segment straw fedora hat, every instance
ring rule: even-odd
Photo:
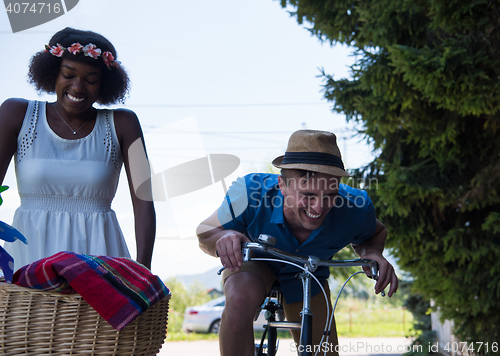
[[[287,148],[285,154],[274,159],[272,163],[275,167],[283,169],[298,169],[338,176],[343,177],[348,177],[351,175],[345,171],[337,141],[335,134],[326,131],[308,130],[300,130],[293,133],[289,139]]]

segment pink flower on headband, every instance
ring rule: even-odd
[[[102,54],[102,59],[103,57],[104,62],[109,69],[109,66],[113,64],[114,58],[111,52],[107,51]]]
[[[65,49],[66,48],[62,47],[59,43],[55,46],[50,47],[50,48],[49,52],[53,55],[58,57],[62,57]]]
[[[81,51],[83,47],[80,43],[76,42],[78,43],[73,43],[68,49],[68,51],[74,55],[75,55]]]
[[[83,51],[85,55],[90,57],[96,59],[101,55],[101,49],[97,48],[95,44],[89,43],[83,49]]]
[[[78,42],[74,43],[68,48],[63,47],[59,43],[55,46],[50,47],[47,45],[45,45],[45,51],[50,53],[55,56],[61,57],[66,49],[74,55],[83,52],[84,55],[95,59],[99,58],[102,55],[103,60],[107,68],[111,70],[112,67],[120,67],[120,62],[116,61],[113,55],[110,51],[105,51],[103,54],[101,49],[94,44],[90,43],[85,46],[82,45]]]

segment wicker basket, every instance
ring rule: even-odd
[[[156,355],[165,339],[168,313],[168,305],[170,297],[164,298],[120,331],[114,329],[78,294],[69,295],[26,288],[15,285],[0,283],[0,355],[19,355],[23,354],[38,355]]]

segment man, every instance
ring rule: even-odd
[[[340,183],[340,178],[350,176],[344,169],[335,134],[329,132],[308,130],[299,130],[290,137],[285,155],[275,159],[272,164],[281,169],[281,175],[267,174],[250,174],[237,180],[230,188],[223,204],[209,217],[198,226],[197,233],[201,249],[210,255],[219,257],[223,266],[227,267],[223,275],[224,292],[226,297],[226,305],[222,317],[220,331],[220,347],[222,356],[245,355],[254,355],[254,341],[252,321],[267,292],[276,279],[280,282],[285,301],[285,313],[288,320],[299,321],[302,304],[302,282],[294,276],[299,269],[284,264],[253,261],[242,264],[241,243],[255,239],[261,234],[267,234],[277,238],[276,248],[303,256],[313,255],[327,260],[349,243],[359,257],[373,260],[379,263],[380,276],[375,286],[375,293],[380,293],[390,284],[389,297],[397,290],[398,280],[391,265],[382,255],[387,235],[384,225],[376,219],[373,205],[366,193]],[[319,346],[326,319],[326,304],[319,287],[314,282],[312,286],[313,334],[313,343]],[[336,355],[335,346],[338,342],[334,323],[332,323],[329,344],[321,346],[331,355]],[[320,268],[314,273],[329,292],[327,281],[329,274],[328,268]],[[292,332],[294,339],[298,344],[299,332]]]

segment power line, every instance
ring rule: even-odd
[[[171,107],[247,107],[270,106],[291,106],[314,105],[324,105],[327,103],[321,102],[305,102],[301,103],[265,103],[243,104],[179,104],[181,105],[173,104],[128,104],[127,107],[156,107],[160,108]]]

